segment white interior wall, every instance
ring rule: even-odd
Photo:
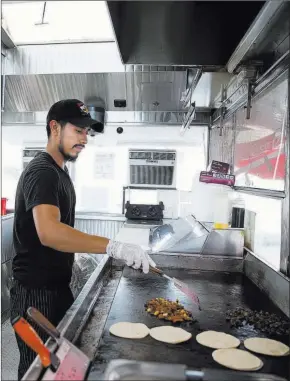
[[[45,127],[31,126],[14,126],[2,126],[2,163],[1,161],[2,169],[2,197],[8,197],[7,206],[8,209],[14,208],[15,193],[18,180],[22,172],[22,151],[28,142],[36,146],[45,145],[47,139]]]
[[[75,165],[75,184],[77,196],[76,210],[120,213],[122,209],[122,187],[128,185],[128,148],[176,149],[177,153],[177,166],[176,191],[158,191],[153,197],[157,202],[163,201],[166,207],[165,216],[171,217],[187,214],[193,177],[197,171],[205,169],[206,159],[206,145],[207,129],[203,127],[193,127],[183,136],[179,135],[180,126],[136,126],[122,125],[124,130],[123,134],[117,134],[116,130],[118,126],[106,125],[105,133],[89,138],[87,146],[78,159]],[[22,171],[22,151],[25,146],[45,146],[47,140],[45,126],[21,125],[2,126],[2,197],[8,197],[8,208],[14,208],[14,200],[17,183]],[[96,175],[97,171],[103,171],[103,158],[98,163],[98,156],[112,154],[110,173],[105,179]],[[151,203],[152,194],[143,192],[142,199]],[[134,195],[130,197],[141,197],[141,193]]]
[[[282,218],[282,200],[252,195],[239,192],[235,192],[235,197],[243,198],[246,210],[252,212],[251,219],[245,223],[245,226],[248,231],[250,247],[253,252],[276,269],[276,271],[280,269],[281,234]]]

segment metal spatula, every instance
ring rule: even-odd
[[[150,266],[149,269],[150,272],[156,274],[165,278],[173,282],[176,287],[182,292],[185,294],[198,306],[199,310],[201,310],[200,302],[198,297],[194,290],[188,286],[188,285],[181,281],[173,277],[171,277],[167,275],[161,270],[157,268]]]

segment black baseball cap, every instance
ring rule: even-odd
[[[86,105],[82,101],[75,99],[67,99],[59,101],[52,105],[47,115],[47,125],[52,120],[67,122],[81,128],[85,128],[89,127],[98,132],[103,132],[103,122],[93,119],[90,114]]]

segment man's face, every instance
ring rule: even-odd
[[[66,161],[76,161],[80,152],[84,149],[87,142],[87,135],[90,128],[80,128],[71,124],[72,123],[67,123],[64,127],[59,129],[58,142],[58,147],[63,156]]]

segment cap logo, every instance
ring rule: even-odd
[[[76,105],[80,108],[82,115],[87,116],[89,115],[89,111],[87,107],[87,105],[86,107],[83,103],[79,103]]]

